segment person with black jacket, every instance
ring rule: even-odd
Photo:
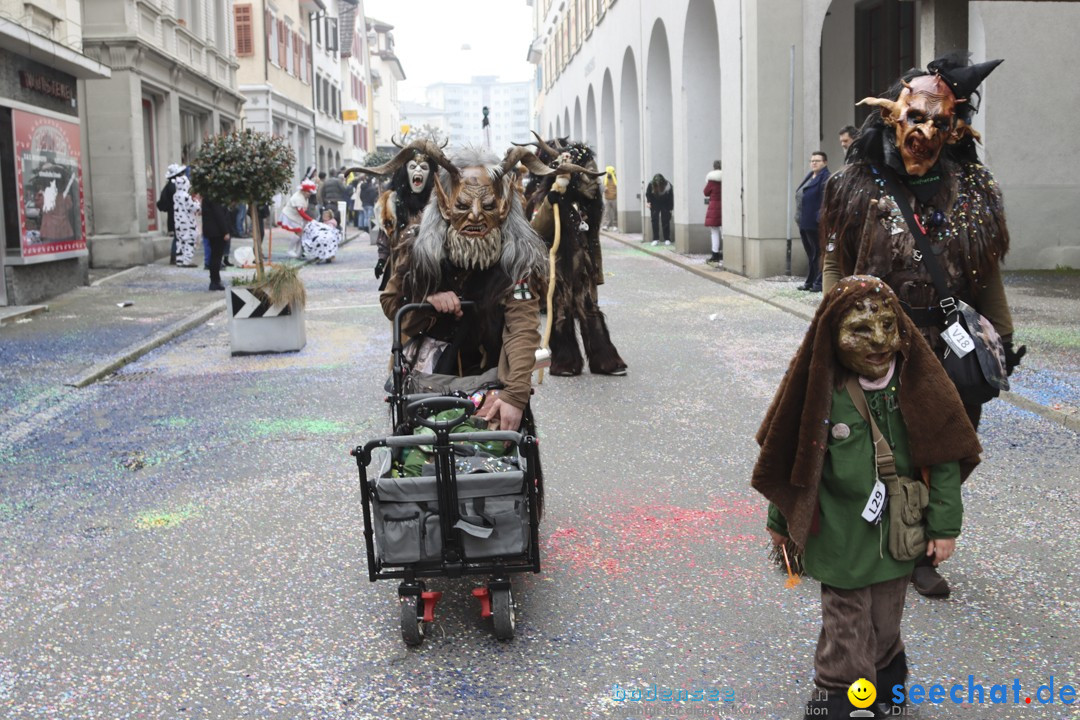
[[[664,244],[671,245],[671,217],[674,206],[673,186],[663,175],[658,173],[653,178],[646,190],[647,205],[650,211],[652,230],[652,245],[658,245],[661,239],[660,233],[662,228]]]
[[[333,211],[335,220],[340,228],[342,220],[338,211],[338,202],[347,201],[350,194],[349,189],[342,180],[337,169],[331,169],[327,179],[318,189],[317,196],[319,205]],[[314,217],[322,217],[320,213]]]
[[[201,211],[203,227],[203,235],[210,245],[210,259],[208,265],[210,277],[209,291],[222,291],[226,288],[221,283],[220,271],[226,242],[230,240],[230,220],[228,212],[224,205],[204,195],[201,205]]]

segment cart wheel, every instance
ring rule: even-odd
[[[401,618],[401,629],[404,642],[410,646],[420,646],[423,642],[425,634],[420,607],[421,600],[419,596],[400,596]]]
[[[512,640],[515,634],[516,618],[516,608],[511,589],[491,590],[491,609],[494,626],[494,636],[500,640]]]

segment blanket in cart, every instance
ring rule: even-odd
[[[506,457],[507,449],[502,441],[481,442],[454,442],[455,460],[455,469],[457,473],[493,472],[504,472],[518,469],[517,458]],[[435,475],[435,470],[430,446],[408,448],[403,455],[396,476],[412,477]],[[467,433],[487,430],[485,421],[479,418],[470,417],[451,431],[451,434]],[[454,409],[434,414],[431,419],[439,421],[451,420],[461,415],[462,410]],[[415,435],[434,434],[433,430],[426,427],[420,427],[413,431]]]

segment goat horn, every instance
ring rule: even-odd
[[[536,144],[540,152],[549,155],[553,159],[559,155],[559,151],[553,148],[544,141],[539,134],[534,131],[532,131],[537,140]]]
[[[900,106],[898,102],[883,98],[871,97],[867,97],[855,104],[858,106],[864,105],[878,107],[887,111],[892,117],[898,117],[900,112]]]
[[[534,153],[522,146],[517,146],[508,150],[501,164],[498,173],[500,178],[514,170],[519,163],[524,164],[531,174],[539,176],[549,175],[554,171],[540,160]]]

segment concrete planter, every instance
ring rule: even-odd
[[[228,311],[231,352],[232,356],[252,354],[290,352],[301,350],[306,344],[305,322],[303,307],[271,305],[242,287],[228,287],[226,301]]]

